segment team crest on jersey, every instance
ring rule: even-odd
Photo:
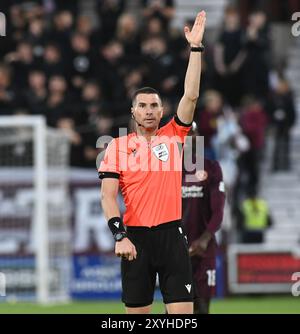
[[[200,170],[196,171],[195,175],[196,177],[199,181],[205,181],[207,179],[208,175],[208,173],[204,170]]]
[[[164,162],[166,162],[168,160],[169,156],[169,152],[166,144],[163,143],[153,147],[152,150],[155,156],[160,160]]]

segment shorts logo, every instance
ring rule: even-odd
[[[166,162],[168,160],[169,156],[169,152],[167,147],[166,144],[163,143],[153,147],[152,150],[155,156],[160,160],[164,162]]]
[[[178,228],[180,233],[182,234],[183,232],[181,227]]]
[[[119,222],[115,222],[114,225],[115,226],[118,228],[119,228]]]
[[[191,292],[191,284],[189,284],[185,285],[186,288],[189,293]]]

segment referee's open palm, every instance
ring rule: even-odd
[[[131,261],[137,257],[137,253],[136,249],[134,245],[129,239],[125,237],[125,238],[120,241],[116,242],[115,247],[115,253],[118,257],[122,257],[124,259]]]
[[[198,13],[193,26],[191,30],[186,25],[184,28],[185,37],[191,46],[198,47],[200,46],[202,41],[204,32],[206,19],[206,15],[205,11],[202,11]]]

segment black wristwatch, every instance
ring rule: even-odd
[[[114,238],[116,242],[120,241],[126,237],[127,236],[126,232],[116,232],[118,233],[114,234]]]
[[[191,47],[191,52],[203,52],[205,49],[204,45],[201,43],[202,44],[198,47]]]

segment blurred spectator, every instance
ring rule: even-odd
[[[278,21],[285,22],[290,20],[291,16],[294,12],[300,12],[300,2],[297,0],[284,0],[286,1],[278,0],[239,0],[238,3],[244,20],[242,21],[246,22],[249,13],[257,8],[260,8],[269,13],[272,17],[272,21]]]
[[[57,126],[58,128],[63,130],[64,132],[68,137],[71,144],[71,151],[70,162],[72,166],[84,167],[83,147],[82,146],[82,138],[79,133],[75,130],[75,124],[72,118],[66,117],[60,117],[57,122]]]
[[[17,1],[18,4],[21,8],[25,17],[26,21],[29,22],[37,18],[41,17],[44,13],[44,11],[42,1],[38,0],[26,0],[24,1]]]
[[[227,199],[231,204],[233,191],[238,175],[238,166],[237,162],[240,155],[249,149],[249,142],[243,133],[238,123],[236,116],[229,106],[222,107],[222,112],[217,119],[217,131],[215,135],[212,139],[212,144],[216,157],[222,167],[223,175],[223,179],[226,187]]]
[[[34,56],[38,57],[42,56],[43,52],[43,48],[47,40],[47,35],[45,29],[45,21],[42,19],[33,19],[29,24],[28,33],[26,37],[26,38],[33,46],[33,50]]]
[[[244,68],[243,80],[246,94],[250,94],[262,99],[267,96],[269,87],[268,82],[270,60],[272,59],[269,54],[270,50],[269,34],[266,15],[263,11],[258,10],[251,13],[246,31],[245,40],[245,45],[247,52],[247,56]]]
[[[77,14],[78,10],[78,0],[62,0],[64,1],[58,0],[54,0],[54,5],[56,11],[67,11],[71,12],[73,16]],[[52,2],[53,0],[42,0],[45,2]]]
[[[81,33],[75,32],[71,38],[71,48],[70,63],[71,69],[70,67],[71,82],[73,86],[77,89],[82,87],[84,83],[91,75],[92,71],[91,50],[90,43],[88,37]]]
[[[17,51],[9,54],[5,57],[6,61],[10,63],[13,69],[14,75],[14,83],[18,89],[24,89],[27,84],[28,74],[36,65],[36,62],[34,58],[32,45],[28,42],[24,40],[20,42],[17,46]]]
[[[288,83],[285,79],[281,77],[278,81],[276,86],[270,97],[268,107],[271,119],[275,132],[274,134],[275,144],[273,156],[273,167],[272,165],[274,171],[283,170],[290,170],[290,133],[291,127],[295,124],[296,113],[294,105],[293,96]]]
[[[55,75],[49,78],[48,88],[49,92],[47,97],[46,108],[47,106],[46,117],[48,126],[54,127],[58,127],[58,121],[62,118],[71,117],[70,111],[71,107],[71,98],[67,94],[67,83],[64,77],[60,75]]]
[[[143,12],[143,16],[147,19],[152,17],[156,17],[160,19],[165,29],[167,29],[169,25],[169,23],[174,16],[175,11],[174,4],[173,0],[142,0]]]
[[[116,40],[112,40],[107,44],[100,49],[101,58],[96,62],[96,77],[100,82],[100,83],[103,88],[104,95],[111,101],[122,100],[125,95],[125,91],[122,74],[122,67],[124,63],[124,50],[123,46],[120,42]]]
[[[223,105],[223,101],[220,93],[216,91],[210,90],[205,93],[204,98],[204,104],[203,109],[199,112],[198,126],[199,132],[201,136],[204,136],[205,157],[209,159],[216,160],[216,153],[213,147],[213,139],[217,132],[217,121],[218,117],[222,114]]]
[[[43,57],[42,67],[47,77],[49,77],[55,75],[66,75],[67,72],[65,67],[66,65],[63,61],[62,55],[59,46],[53,42],[50,42],[45,45]]]
[[[242,74],[241,69],[246,57],[246,54],[243,43],[243,32],[240,25],[240,18],[237,9],[231,6],[226,9],[224,19],[224,26],[217,43],[215,47],[214,58],[216,73],[215,85],[223,94],[228,102],[233,106],[237,106],[239,103],[243,93],[242,88]]]
[[[74,22],[74,18],[71,12],[66,10],[62,10],[64,11],[57,12],[54,16],[53,21],[53,29],[51,29],[51,32],[49,36],[49,39],[58,43],[62,50],[66,50],[67,51],[70,46],[70,42],[69,42],[73,27]]]
[[[97,0],[99,17],[101,26],[101,35],[103,42],[102,44],[106,44],[114,38],[116,32],[118,17],[123,13],[125,6],[125,0]]]
[[[91,19],[87,16],[85,15],[81,15],[77,18],[76,23],[76,32],[77,32],[89,38],[90,38],[93,32],[93,27]]]
[[[115,38],[123,45],[124,49],[124,54],[126,54],[126,57],[134,57],[140,55],[140,45],[141,41],[139,32],[137,22],[134,16],[128,13],[124,13],[118,18],[116,33]]]
[[[142,69],[137,68],[130,71],[126,74],[124,82],[126,91],[126,95],[127,99],[131,101],[133,94],[136,90],[143,86],[144,79],[143,78],[143,74],[141,70]],[[130,102],[129,102],[130,104],[132,103]]]
[[[267,228],[271,226],[272,222],[267,203],[262,199],[258,197],[255,192],[249,193],[249,197],[244,200],[241,205],[238,220],[238,228],[240,232],[241,236],[241,243],[264,243],[264,235]]]
[[[167,46],[167,42],[161,37],[152,37],[142,42],[142,53],[143,65],[147,67],[146,71],[144,73],[146,82],[152,87],[156,87],[160,91],[162,96],[170,97],[176,95],[176,90],[179,79],[176,72],[175,67],[175,58],[173,54],[169,52]]]
[[[153,37],[162,37],[167,38],[167,32],[164,30],[163,25],[160,19],[156,17],[150,17],[144,24],[143,39],[147,39]]]
[[[101,89],[97,82],[92,80],[88,80],[84,85],[81,92],[81,113],[76,116],[76,122],[77,126],[80,126],[88,124],[95,124],[96,119],[98,116],[106,107],[104,99],[103,100]]]
[[[29,74],[28,82],[29,86],[24,93],[25,105],[28,112],[33,115],[45,115],[46,105],[47,94],[46,79],[44,72],[37,70],[32,70]]]
[[[107,135],[112,135],[113,119],[111,116],[106,113],[97,114],[94,122],[94,126],[83,136],[83,152],[85,163],[85,167],[95,167],[97,155],[99,154],[99,149],[96,148],[96,143],[99,137],[104,135],[109,136]]]
[[[0,63],[0,115],[8,115],[13,114],[14,110],[17,101],[16,94],[11,84],[11,69],[9,66]]]
[[[257,187],[259,183],[259,163],[261,159],[262,151],[265,141],[265,132],[267,124],[267,116],[260,102],[252,97],[249,97],[244,100],[245,105],[241,115],[240,122],[243,132],[248,138],[250,143],[250,147],[248,151],[242,154],[240,162],[240,170],[241,174],[245,174],[247,176],[246,189],[247,192],[257,192]]]

